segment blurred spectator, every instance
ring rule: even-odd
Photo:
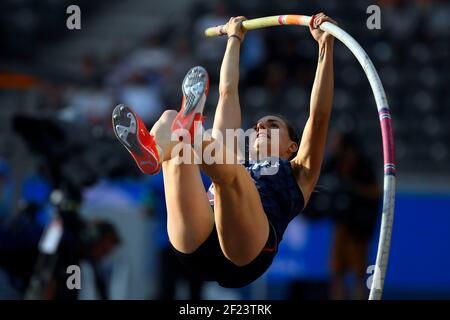
[[[142,46],[138,48],[128,56],[127,60],[129,61],[131,70],[133,72],[140,70],[145,70],[161,72],[161,71],[170,66],[173,61],[173,54],[167,47],[167,43],[168,38],[166,33],[161,31],[157,34],[154,30],[148,37],[146,43]]]
[[[372,163],[364,154],[362,148],[354,134],[334,131],[331,140],[331,156],[324,164],[322,172],[322,181],[330,189],[331,201],[330,212],[334,221],[334,235],[331,259],[331,299],[367,299],[366,275],[369,242],[373,235],[377,219],[380,195],[380,189],[376,181]],[[353,285],[347,295],[346,284],[346,279],[348,275],[353,276]]]
[[[126,258],[120,251],[120,246],[121,240],[117,231],[113,224],[105,220],[94,220],[88,222],[83,234],[84,240],[87,244],[84,259],[81,263],[83,275],[83,285],[80,299],[93,299],[95,298],[104,300],[113,299],[126,299],[128,270]]]
[[[18,295],[23,298],[29,283],[33,270],[38,252],[37,246],[40,238],[45,227],[49,220],[49,209],[48,204],[49,186],[43,177],[36,175],[30,175],[25,178],[21,188],[22,192],[21,201],[16,215],[0,222],[0,267],[3,271],[4,285],[6,292],[13,295],[5,298],[17,298]]]
[[[152,124],[158,119],[162,112],[162,105],[160,87],[154,83],[148,83],[145,78],[145,74],[141,72],[136,72],[130,76],[132,77],[121,87],[120,101],[132,107],[134,111],[141,115],[141,117],[146,124]]]
[[[113,97],[101,86],[83,87],[71,86],[66,89],[64,98],[66,103],[65,107],[61,112],[61,116],[68,121],[82,121],[91,124],[100,124],[105,125],[105,122],[110,120],[110,113],[113,106]]]
[[[123,103],[127,104],[140,114],[145,123],[152,124],[158,119],[163,109],[163,103],[162,98],[164,81],[170,68],[174,61],[173,53],[168,49],[167,44],[170,36],[161,30],[158,32],[153,31],[148,37],[145,45],[140,47],[130,54],[112,74],[109,80],[118,89],[119,93],[118,99]]]

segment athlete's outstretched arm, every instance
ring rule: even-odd
[[[220,71],[219,94],[220,95],[218,104],[215,115],[213,128],[221,131],[225,135],[225,129],[229,128],[232,129],[240,128],[241,124],[241,114],[238,91],[239,73],[239,60],[241,41],[243,41],[245,33],[241,28],[242,22],[247,19],[244,17],[232,17],[226,25],[224,30],[227,32],[228,38],[227,45]]]
[[[323,158],[332,106],[334,85],[333,60],[333,48],[334,40],[333,36],[319,29],[320,24],[326,21],[336,24],[337,23],[322,13],[311,18],[310,31],[314,38],[318,42],[319,48],[319,55],[317,68],[314,83],[312,89],[310,104],[310,113],[304,129],[298,153],[296,157],[292,160],[292,165],[298,181],[305,197],[305,203],[307,202],[316,184],[318,179]]]

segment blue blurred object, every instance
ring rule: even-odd
[[[40,205],[44,205],[48,201],[51,190],[51,186],[43,177],[36,175],[32,175],[24,179],[23,183],[22,196],[24,201]]]
[[[396,213],[388,271],[386,276],[385,285],[386,298],[400,299],[410,298],[431,299],[450,298],[450,205],[450,194],[399,193],[396,200]]]
[[[279,251],[271,267],[268,272],[268,281],[274,283],[287,283],[298,279],[321,280],[327,281],[329,277],[328,260],[330,254],[332,237],[332,223],[328,220],[321,220],[314,222],[310,222],[300,215],[293,220],[287,229],[282,243],[280,244]]]
[[[5,160],[1,159],[0,160],[0,176],[5,177],[9,177],[11,173],[11,170],[9,165]]]

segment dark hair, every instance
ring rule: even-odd
[[[300,144],[299,137],[297,134],[297,131],[295,126],[287,119],[283,116],[278,114],[275,114],[273,115],[279,118],[285,123],[288,130],[288,134],[290,139],[294,142],[299,145]],[[296,156],[298,149],[297,151],[293,153],[289,159],[290,160],[291,160]]]

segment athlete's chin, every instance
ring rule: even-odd
[[[270,146],[270,138],[269,138],[266,136],[260,136],[255,139],[255,146],[261,146],[265,147],[266,146]]]
[[[254,146],[255,146],[255,150],[259,153],[259,152],[263,152],[266,151],[268,155],[269,153],[270,155],[271,146],[270,142],[266,139],[262,140],[263,139],[257,139]]]

